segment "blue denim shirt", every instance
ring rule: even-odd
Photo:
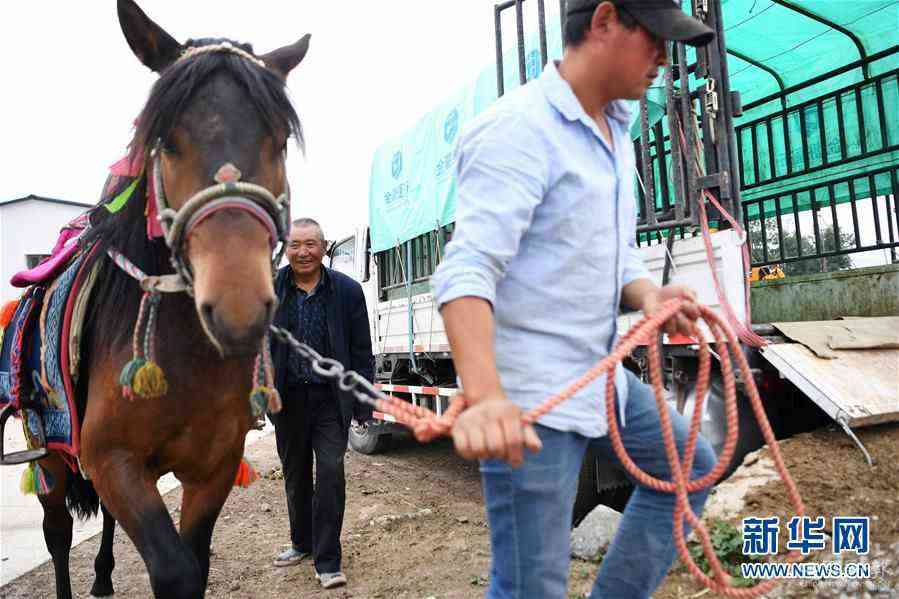
[[[617,336],[617,321],[622,287],[636,279],[650,277],[635,246],[636,206],[633,187],[635,158],[629,133],[630,109],[624,101],[611,102],[606,111],[614,150],[602,140],[599,129],[551,62],[540,78],[510,93],[473,121],[461,135],[458,148],[456,229],[444,259],[431,280],[439,305],[464,296],[478,296],[492,303],[496,323],[495,350],[500,381],[510,400],[529,410],[575,381],[612,350]],[[538,421],[549,428],[595,437],[608,433],[604,408],[605,377],[601,377]],[[620,365],[615,376],[622,422],[627,394],[626,379]]]

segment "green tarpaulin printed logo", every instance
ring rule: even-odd
[[[403,163],[402,151],[397,151],[394,155],[392,159],[391,166],[391,170],[392,176],[397,180],[402,173]]]
[[[444,124],[444,139],[447,143],[451,143],[454,139],[458,132],[459,126],[459,114],[458,109],[453,109],[448,115]]]

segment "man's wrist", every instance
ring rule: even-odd
[[[640,300],[640,310],[645,313],[648,309],[653,307],[657,303],[656,301],[658,293],[658,288],[651,288],[644,292]]]
[[[470,405],[473,405],[489,399],[500,399],[505,397],[501,387],[498,383],[495,385],[481,385],[467,386],[463,385],[463,392]]]

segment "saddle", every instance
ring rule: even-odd
[[[86,266],[94,247],[83,248],[71,240],[73,228],[63,229],[53,256],[36,268],[16,275],[14,282],[32,281],[18,302],[4,308],[0,332],[0,405],[3,410],[1,429],[12,412],[23,414],[27,437],[38,441],[28,443],[60,451],[73,470],[77,470],[80,425],[75,402],[75,388],[79,371],[81,334],[89,296],[96,278],[95,269]],[[37,459],[27,452],[20,457],[20,462]],[[3,454],[5,462],[15,457]]]

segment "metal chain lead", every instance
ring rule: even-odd
[[[324,357],[309,346],[297,340],[290,332],[283,328],[271,326],[270,330],[273,338],[285,344],[293,351],[310,364],[314,372],[324,378],[336,381],[339,389],[345,392],[350,392],[358,401],[374,407],[378,407],[377,400],[389,401],[388,396],[379,390],[369,381],[355,371],[347,371],[341,363],[333,359]]]

